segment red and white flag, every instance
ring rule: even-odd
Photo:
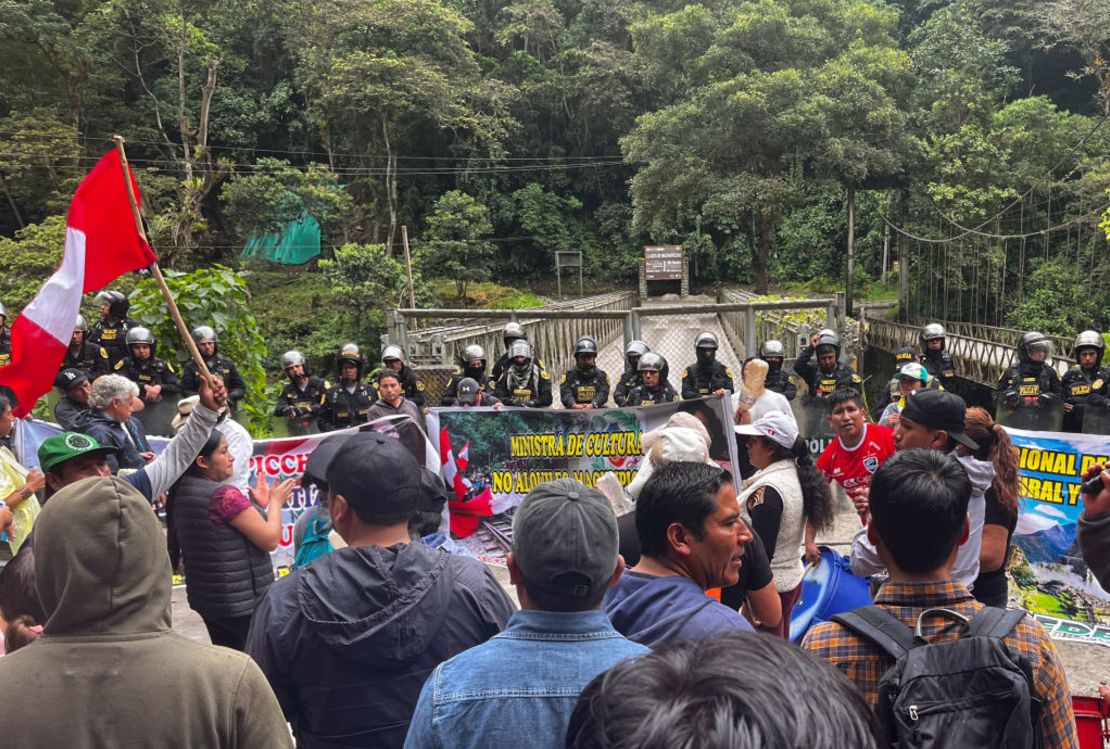
[[[68,213],[64,255],[61,265],[36,296],[21,312],[12,325],[12,363],[0,369],[0,385],[12,389],[18,401],[17,417],[29,413],[37,400],[52,386],[71,339],[83,294],[100,290],[122,274],[150,266],[158,259],[136,228],[118,151],[113,150],[103,156],[77,189]],[[138,201],[139,189],[133,175],[128,172]]]
[[[460,472],[466,472],[469,462],[469,441],[468,439],[461,449],[456,459],[456,464]]]

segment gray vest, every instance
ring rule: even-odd
[[[231,618],[251,615],[257,600],[274,580],[270,555],[257,547],[239,531],[229,526],[220,529],[210,518],[208,510],[212,495],[220,485],[204,478],[184,475],[173,491],[172,507],[173,525],[180,546],[185,567],[188,604],[201,615],[216,618]]]

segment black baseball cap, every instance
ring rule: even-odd
[[[305,464],[304,477],[310,480],[326,483],[327,470],[335,456],[350,437],[346,435],[324,439],[314,448]]]
[[[966,404],[961,397],[951,392],[934,389],[921,390],[906,398],[906,404],[900,417],[933,429],[941,429],[958,442],[973,450],[977,450],[980,446],[964,433]]]
[[[332,492],[345,497],[354,507],[361,507],[379,514],[397,513],[417,510],[425,490],[422,484],[421,467],[413,456],[397,439],[376,432],[364,431],[349,438],[337,451],[326,470],[326,479]]]
[[[77,368],[66,368],[59,373],[55,380],[55,386],[64,393],[88,381],[89,377],[85,371]]]
[[[460,403],[468,405],[472,405],[477,402],[480,387],[475,379],[467,377],[460,380],[457,389],[457,396]]]

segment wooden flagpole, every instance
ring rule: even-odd
[[[179,311],[157,262],[150,265],[150,270],[158,285],[177,328],[201,374],[209,381],[210,386],[215,387],[213,380],[217,379],[210,373],[198,348]],[[149,243],[141,217],[130,175],[129,165],[124,146],[125,139],[117,134],[113,139],[120,156],[125,183],[138,233],[143,239]]]

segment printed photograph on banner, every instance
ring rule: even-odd
[[[1010,605],[1028,610],[1044,622],[1054,638],[1110,645],[1110,594],[1099,586],[1083,561],[1077,541],[1077,522],[1084,508],[1080,494],[1081,474],[1094,463],[1107,461],[1110,454],[1110,436],[1040,432],[1006,428],[1019,454],[1019,512],[1008,569],[1010,573]]]
[[[503,564],[512,542],[512,521],[514,510],[537,484],[561,478],[571,478],[602,489],[617,505],[640,471],[644,461],[644,436],[681,413],[677,420],[703,427],[710,439],[709,459],[735,475],[736,450],[728,401],[718,397],[645,407],[586,410],[494,409],[431,408],[428,418],[428,434],[433,441],[439,438],[439,455],[429,458],[428,467],[440,472],[449,488],[448,515],[451,536],[461,550],[488,563]]]

